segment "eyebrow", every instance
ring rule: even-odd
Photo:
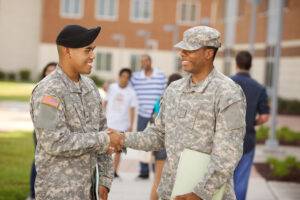
[[[95,49],[96,46],[89,46],[84,48],[87,50],[91,50]]]

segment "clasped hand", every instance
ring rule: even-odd
[[[124,135],[117,131],[112,129],[109,129],[108,134],[110,138],[110,142],[109,147],[107,153],[110,153],[111,154],[115,152],[119,152],[123,150],[122,149],[124,145]]]

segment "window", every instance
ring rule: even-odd
[[[131,55],[130,60],[130,67],[133,72],[136,71],[138,71],[140,68],[140,64],[141,66],[140,61],[141,63],[140,59],[140,55]]]
[[[119,0],[96,0],[96,7],[95,5],[96,11],[96,17],[100,19],[116,20],[117,19],[118,9],[118,4]]]
[[[82,17],[84,0],[61,0],[60,11],[62,17],[71,18],[78,18]]]
[[[145,22],[150,22],[152,19],[152,8],[153,4],[152,0],[131,0],[131,19],[132,21]]]
[[[112,67],[112,54],[110,53],[106,53],[98,52],[96,55],[96,71],[111,71]]]
[[[178,22],[182,24],[197,24],[198,20],[200,15],[199,2],[198,0],[182,0],[180,1],[179,1],[177,9],[178,9]]]

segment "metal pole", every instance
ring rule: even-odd
[[[224,74],[226,75],[230,75],[231,71],[231,63],[233,48],[235,42],[236,22],[238,6],[238,0],[226,0],[226,7],[225,20],[225,34],[224,47],[225,45],[224,54]]]
[[[252,8],[251,13],[251,17],[249,38],[249,49],[250,53],[254,56],[255,50],[255,44],[256,28],[256,18],[257,6],[260,2],[260,0],[250,0],[252,6],[250,7]]]
[[[272,0],[274,1],[269,1],[269,17],[275,19],[273,20],[269,20],[269,23],[277,22],[276,27],[273,27],[273,30],[277,32],[273,33],[267,33],[269,34],[273,34],[276,36],[273,41],[275,46],[274,53],[272,76],[272,84],[271,97],[272,101],[271,114],[271,131],[269,135],[269,139],[266,141],[266,145],[271,148],[274,148],[278,146],[278,142],[276,138],[276,126],[277,122],[276,119],[278,103],[278,92],[279,70],[281,52],[281,48],[280,45],[282,36],[282,32],[283,10],[283,0]],[[272,26],[269,30],[269,31],[272,30]]]

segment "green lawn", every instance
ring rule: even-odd
[[[16,82],[0,81],[0,101],[6,100],[25,101],[29,101],[32,89],[33,89],[34,85],[33,83],[26,83]]]
[[[29,192],[29,180],[31,165],[33,157],[33,141],[31,132],[25,132],[17,131],[15,132],[0,132],[0,195],[0,200],[24,200],[28,196]]]

